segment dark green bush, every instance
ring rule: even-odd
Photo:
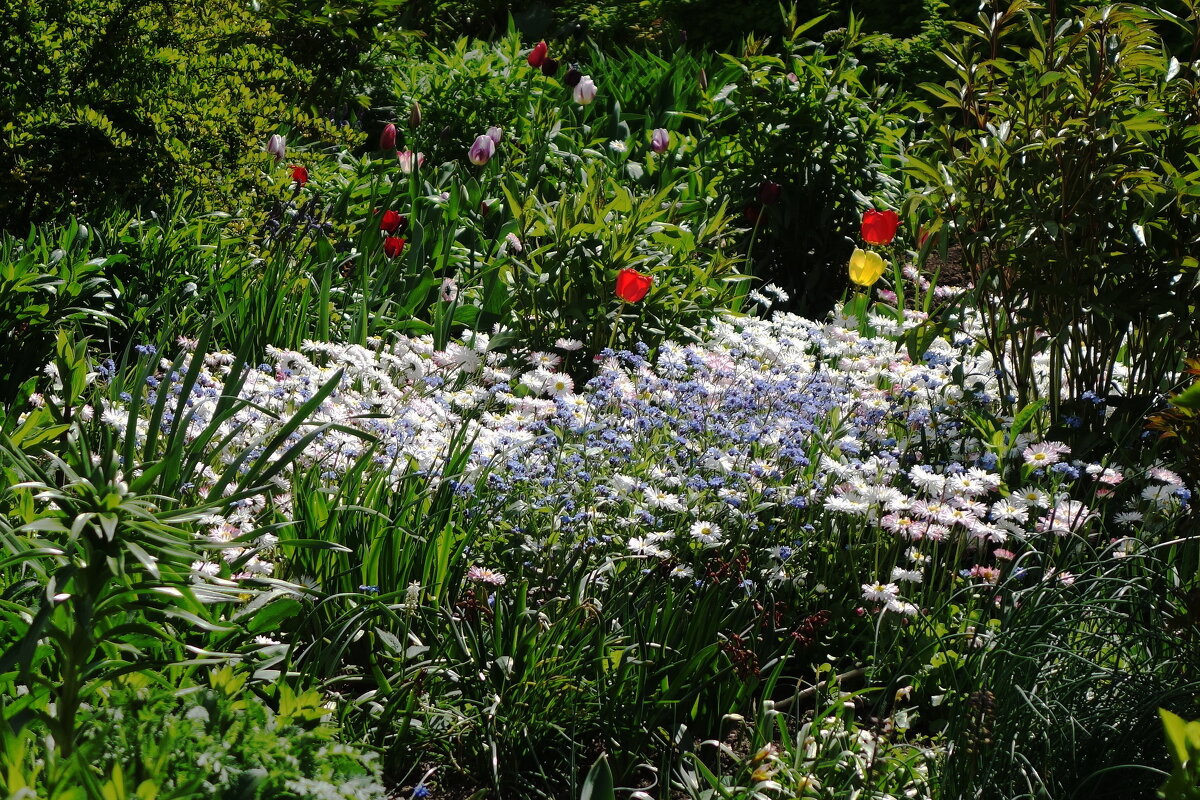
[[[707,130],[707,161],[722,168],[735,207],[743,210],[744,224],[756,229],[749,270],[758,278],[775,283],[791,294],[793,308],[804,313],[823,314],[847,284],[846,267],[865,208],[898,205],[901,187],[892,173],[897,164],[907,123],[898,113],[899,102],[886,87],[870,88],[851,48],[859,41],[860,29],[851,26],[837,41],[813,42],[799,38],[815,21],[797,27],[783,57],[759,53],[751,44],[741,58],[730,58],[728,67],[709,78],[712,108]],[[782,186],[779,203],[763,202],[759,191],[765,180]]]
[[[63,3],[6,0],[2,13],[9,22],[0,36],[0,70],[5,84],[0,95],[0,227],[22,233],[30,223],[111,203],[153,203],[178,191],[190,191],[208,205],[231,206],[257,189],[263,172],[274,169],[273,159],[262,151],[267,137],[279,129],[330,143],[354,144],[360,136],[304,109],[322,97],[310,87],[324,85],[320,75],[289,60],[266,16],[235,0],[164,2],[157,0],[73,0]]]

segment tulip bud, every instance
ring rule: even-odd
[[[595,99],[597,92],[597,88],[589,75],[583,75],[573,90],[574,101],[580,105],[588,105]]]
[[[386,256],[391,259],[398,257],[402,252],[406,243],[405,239],[395,236],[388,236],[384,242],[384,251]]]
[[[495,142],[487,135],[480,135],[475,141],[469,149],[468,157],[471,162],[478,166],[485,165],[495,153]]]
[[[281,160],[285,157],[286,151],[286,139],[282,136],[278,134],[274,134],[269,137],[266,147],[266,151],[274,156],[277,161]]]
[[[493,126],[488,128],[488,130],[486,135],[492,140],[494,144],[498,146],[501,142],[502,134],[502,128],[498,126]]]
[[[401,170],[406,174],[410,174],[414,169],[423,165],[425,161],[425,157],[423,153],[416,153],[406,150],[397,152],[397,156]]]
[[[419,104],[414,100],[410,110],[409,121],[410,128],[415,128],[419,126],[421,121],[421,113]]]
[[[852,282],[863,287],[870,287],[879,280],[885,270],[885,262],[878,253],[871,251],[864,251],[855,247],[849,263],[849,277]]]
[[[379,145],[379,149],[384,150],[393,150],[396,148],[397,136],[397,131],[396,126],[392,123],[388,123],[384,128],[380,136]]]
[[[777,183],[768,180],[763,182],[759,187],[758,198],[761,203],[765,205],[771,205],[778,202],[780,198],[782,187]]]
[[[563,81],[564,85],[568,88],[573,88],[578,85],[582,77],[582,75],[576,67],[572,66],[568,70],[565,75]]]
[[[382,216],[379,229],[393,235],[406,227],[407,223],[406,217],[393,210],[386,210]]]
[[[559,60],[548,58],[541,64],[541,71],[546,76],[552,76],[556,73],[559,66]]]
[[[670,142],[669,132],[664,128],[658,128],[653,131],[651,143],[652,150],[657,153],[663,153],[669,148]]]
[[[530,66],[535,67],[541,67],[547,58],[548,51],[548,47],[545,41],[540,41],[527,56],[527,60]]]
[[[706,71],[702,68],[699,73],[698,79],[699,85],[702,91],[706,91],[708,87],[708,80],[707,76]]]

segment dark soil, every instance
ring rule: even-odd
[[[962,249],[955,244],[947,249],[946,257],[942,258],[940,251],[936,248],[931,249],[926,259],[922,272],[930,278],[936,277],[936,285],[961,287],[972,285],[971,275],[963,257]]]

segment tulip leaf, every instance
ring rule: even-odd
[[[1200,410],[1200,380],[1178,394],[1169,398],[1170,404],[1179,408],[1191,410]]]

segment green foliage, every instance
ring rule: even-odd
[[[32,231],[23,241],[0,232],[0,401],[13,400],[18,386],[48,361],[58,330],[66,328],[94,330],[105,321],[120,325],[120,318],[112,315],[113,287],[106,274],[108,268],[121,260],[120,256],[92,258],[91,232],[87,226],[74,222],[59,231]]]
[[[946,67],[937,56],[949,34],[952,19],[950,8],[941,0],[923,0],[920,13],[909,15],[897,15],[893,12],[881,15],[873,14],[870,7],[856,9],[856,13],[864,19],[864,24],[887,22],[887,28],[892,28],[896,18],[920,19],[920,28],[906,33],[886,31],[865,38],[860,47],[863,60],[870,70],[894,85],[907,88],[916,86],[921,82],[940,78]]]
[[[1173,769],[1168,779],[1159,790],[1159,796],[1169,800],[1194,800],[1200,796],[1200,722],[1187,721],[1165,709],[1159,709],[1164,731],[1173,765]]]
[[[321,694],[313,691],[295,692],[285,682],[266,687],[264,696],[250,690],[246,674],[227,667],[210,671],[206,682],[196,685],[185,678],[179,691],[141,673],[123,678],[83,713],[77,757],[65,762],[47,738],[0,731],[0,786],[9,796],[57,800],[160,798],[190,798],[202,795],[247,798],[315,797],[352,799],[385,797],[375,756],[340,743]],[[83,765],[71,773],[67,765]]]
[[[142,717],[133,712],[142,699],[120,693],[121,687],[174,680],[196,666],[238,659],[223,648],[253,653],[265,669],[271,653],[245,640],[287,609],[290,593],[199,576],[193,568],[221,545],[196,538],[195,526],[207,514],[224,513],[257,494],[302,451],[312,434],[285,451],[281,446],[330,391],[326,385],[254,453],[239,453],[221,475],[213,472],[214,500],[208,503],[195,495],[195,470],[210,470],[210,445],[237,399],[217,399],[212,425],[193,438],[181,435],[192,414],[187,403],[209,335],[200,333],[200,359],[189,365],[176,360],[169,381],[179,381],[181,398],[151,390],[152,350],[129,368],[110,366],[101,382],[82,345],[59,333],[48,397],[28,414],[4,417],[0,439],[0,466],[4,479],[0,541],[5,556],[0,571],[0,744],[9,769],[0,771],[12,792],[33,784],[49,798],[126,797],[125,791],[164,791],[170,782],[183,798],[211,777],[201,762],[179,762],[175,779],[163,765],[183,740],[207,749],[221,743],[229,728],[225,717],[202,730],[195,710],[164,711],[163,703],[177,701],[162,687]],[[322,703],[320,696],[306,693],[301,704],[281,686],[277,724],[265,716],[250,725],[268,729],[246,740],[236,761],[247,766],[246,779],[269,787],[275,779],[259,773],[249,752],[269,754],[264,738],[302,745],[306,734],[286,733],[287,720],[312,720],[300,706]],[[132,396],[127,424],[136,432],[141,411],[149,415],[141,434],[118,441],[110,424],[93,421],[94,408],[104,408],[105,393]],[[253,556],[258,531],[237,542],[230,566],[241,569]],[[326,780],[343,768],[297,766],[295,780]],[[144,764],[120,757],[117,739],[132,747],[147,744]],[[326,757],[324,730],[302,749],[318,762]],[[158,751],[140,738],[165,736]],[[152,721],[162,714],[164,729],[155,732]],[[233,387],[241,369],[233,363]],[[291,781],[287,771],[270,773]]]
[[[1200,298],[1195,247],[1200,240],[1199,165],[1193,152],[1200,139],[1200,95],[1194,69],[1164,54],[1153,30],[1154,13],[1136,6],[1090,7],[1062,17],[1033,3],[1019,2],[963,28],[969,38],[960,45],[947,45],[943,57],[957,74],[948,84],[923,87],[940,102],[933,135],[908,162],[909,173],[924,186],[914,204],[929,221],[929,231],[942,230],[962,247],[966,263],[980,291],[989,347],[998,359],[1007,354],[1005,389],[1022,405],[1034,398],[1034,359],[1045,355],[1052,374],[1063,374],[1066,383],[1050,382],[1050,399],[1056,413],[1088,391],[1104,395],[1117,388],[1132,396],[1153,396],[1198,342],[1191,312]],[[1033,42],[1019,41],[1018,32],[1027,32]],[[1194,7],[1185,24],[1197,25]]]
[[[1186,363],[1187,368],[1185,373],[1193,382],[1167,398],[1168,407],[1150,415],[1147,427],[1160,433],[1161,437],[1179,453],[1182,471],[1193,484],[1200,480],[1200,381],[1194,380],[1200,378],[1200,360],[1188,359]]]
[[[958,797],[981,785],[992,787],[998,797],[1083,795],[1116,798],[1147,795],[1159,778],[1143,765],[1159,763],[1162,751],[1156,736],[1158,706],[1189,707],[1198,684],[1195,634],[1167,623],[1175,614],[1196,553],[1194,541],[1159,547],[1135,541],[1127,555],[1123,543],[1095,550],[1084,542],[1064,543],[1046,539],[1027,550],[995,586],[968,586],[946,595],[918,627],[896,641],[905,659],[885,669],[920,709],[926,724],[955,744],[941,770],[942,792]]]
[[[914,737],[910,729],[918,722],[910,709],[896,708],[877,730],[861,726],[852,712],[864,693],[841,692],[837,678],[829,674],[827,663],[815,684],[804,692],[815,700],[814,709],[801,717],[776,710],[769,701],[748,733],[741,731],[723,741],[707,741],[699,753],[689,754],[679,774],[678,788],[696,800],[763,800],[782,794],[796,797],[842,797],[870,793],[879,796],[926,798],[933,796],[936,750]],[[777,705],[791,705],[791,698]]]
[[[298,665],[310,678],[326,680],[345,694],[345,721],[387,752],[386,763],[397,774],[412,773],[414,753],[434,753],[476,785],[553,797],[571,795],[583,742],[597,742],[607,750],[619,775],[625,775],[649,752],[669,754],[672,737],[685,730],[716,731],[723,714],[742,710],[787,649],[746,598],[731,604],[721,583],[691,590],[671,585],[657,569],[644,575],[638,561],[596,562],[576,547],[557,545],[536,553],[523,547],[515,534],[496,535],[492,520],[471,503],[476,493],[453,490],[458,474],[450,467],[430,493],[427,477],[414,470],[396,485],[357,469],[335,489],[317,490],[317,470],[301,475],[292,496],[301,498],[294,523],[281,531],[281,546],[295,552],[288,571],[314,586],[316,602],[300,619],[281,620],[290,637],[311,643],[297,654]],[[468,553],[495,565],[508,577],[495,587],[465,579],[461,568]],[[762,665],[762,676],[726,653],[745,653]],[[677,624],[685,608],[693,616],[690,625]],[[475,491],[486,492],[486,475]],[[534,763],[522,756],[535,751]]]
[[[178,191],[192,192],[209,204],[253,194],[272,160],[262,149],[269,134],[281,129],[342,144],[356,143],[358,136],[302,109],[320,75],[296,66],[282,53],[268,20],[246,4],[234,1],[165,3],[158,0],[73,0],[67,3],[25,2],[7,2],[4,17],[9,20],[0,43],[6,86],[0,97],[0,227],[18,231],[34,222],[67,213],[78,214],[116,201],[153,203]]]

